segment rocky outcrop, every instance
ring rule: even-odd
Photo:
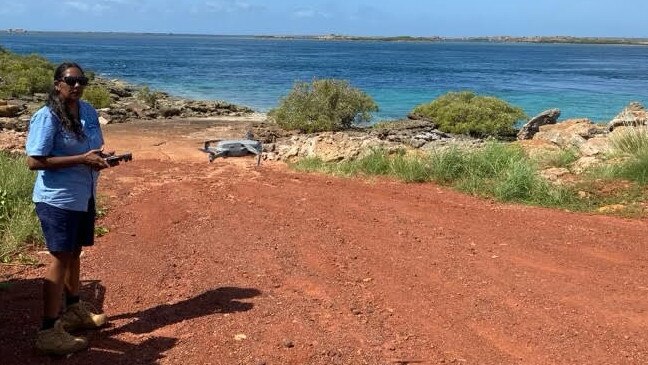
[[[237,116],[246,115],[254,111],[250,108],[221,101],[210,101],[190,100],[174,97],[162,92],[149,92],[154,97],[149,100],[145,100],[137,95],[143,88],[127,84],[119,80],[109,80],[97,78],[92,81],[92,85],[98,85],[109,91],[112,103],[109,108],[98,109],[102,124],[121,123],[136,119],[161,119],[194,117]],[[0,100],[0,129],[8,129],[22,131],[26,130],[31,115],[46,103],[47,95],[42,93],[7,101]],[[146,104],[154,100],[154,105]]]
[[[551,109],[541,113],[533,118],[526,124],[520,130],[517,135],[517,140],[525,140],[532,139],[535,134],[539,131],[541,126],[547,125],[556,124],[558,119],[560,115],[560,109]]]
[[[607,143],[601,139],[588,142],[598,136],[602,136],[607,134],[607,129],[603,126],[595,124],[588,119],[574,119],[555,124],[541,126],[533,138],[535,140],[545,141],[553,144],[563,149],[575,149],[586,155],[594,155],[605,152],[607,148]]]
[[[632,102],[620,113],[611,121],[608,123],[608,127],[609,131],[613,131],[615,128],[625,126],[639,126],[648,125],[648,112],[642,104],[638,102]]]
[[[372,148],[381,148],[389,152],[393,152],[402,150],[431,149],[453,145],[459,145],[468,147],[483,144],[482,140],[449,134],[438,131],[434,123],[424,120],[404,120],[381,124],[375,127],[359,128],[353,130],[337,132],[328,132],[313,134],[296,134],[278,139],[273,143],[263,145],[267,159],[290,161],[305,157],[317,157],[326,162],[343,161],[351,160],[370,152]]]

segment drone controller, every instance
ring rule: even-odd
[[[104,158],[104,159],[111,167],[119,165],[119,163],[123,161],[126,162],[132,161],[132,153],[126,153],[122,154],[112,155],[105,157]]]

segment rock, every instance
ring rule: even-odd
[[[243,341],[247,339],[247,336],[244,334],[237,334],[234,336],[234,340],[237,341]]]
[[[532,139],[535,134],[539,131],[541,126],[546,125],[552,124],[556,124],[559,117],[561,113],[559,109],[551,109],[541,113],[533,118],[526,124],[522,128],[517,135],[517,140],[523,140]]]
[[[295,346],[293,341],[288,339],[284,339],[282,342],[282,346],[286,348],[293,348]]]
[[[160,113],[163,117],[167,118],[181,115],[183,111],[179,108],[175,107],[167,107],[169,108],[164,108],[160,109]]]
[[[606,136],[596,136],[589,139],[579,146],[579,150],[582,156],[590,156],[603,155],[611,151],[611,148],[609,138]]]
[[[546,156],[559,153],[562,149],[558,146],[552,142],[539,139],[533,139],[529,140],[521,140],[516,143],[520,145],[524,150],[528,156],[534,159],[541,159]]]
[[[4,105],[0,105],[0,117],[7,117],[9,118],[16,117],[19,115],[23,108],[21,107],[22,106],[9,104],[8,103]]]
[[[105,125],[110,124],[110,120],[109,120],[103,116],[99,116],[99,121],[100,125]]]
[[[628,106],[611,121],[607,125],[609,131],[613,131],[615,128],[623,126],[635,126],[648,125],[648,112],[641,103],[637,102],[631,102]]]
[[[601,207],[597,209],[597,212],[605,214],[613,213],[617,213],[622,211],[626,209],[626,206],[619,204],[613,204],[615,205],[610,205]]]
[[[595,136],[607,133],[607,129],[603,126],[597,125],[593,123],[588,119],[572,119],[557,124],[541,126],[539,131],[534,135],[533,139],[547,141],[553,143],[562,148],[576,148],[580,149],[581,145],[587,140]]]
[[[583,173],[585,171],[591,167],[596,165],[600,163],[601,161],[595,157],[591,156],[584,156],[586,157],[582,157],[578,160],[572,164],[572,171],[577,174]]]
[[[541,176],[550,181],[555,182],[559,181],[561,177],[565,175],[570,173],[569,169],[565,168],[559,168],[553,167],[555,168],[550,168],[542,171],[540,172]]]

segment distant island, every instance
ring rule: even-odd
[[[271,39],[303,39],[333,41],[375,41],[398,42],[488,42],[511,43],[558,43],[581,44],[614,44],[637,45],[648,45],[648,38],[628,38],[606,37],[584,37],[562,36],[535,36],[525,37],[503,36],[456,37],[450,37],[434,36],[426,37],[404,36],[356,36],[332,34],[328,35],[296,36],[256,36],[256,38]]]

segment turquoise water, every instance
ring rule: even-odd
[[[51,33],[33,33],[12,35],[0,34],[0,45],[20,54],[39,53],[54,61],[73,60],[103,76],[123,79],[132,83],[142,84],[180,96],[202,99],[220,99],[249,106],[262,112],[275,106],[296,81],[309,81],[315,78],[343,78],[367,92],[376,100],[381,110],[376,115],[376,120],[402,118],[417,105],[429,101],[446,92],[469,89],[479,93],[500,97],[522,108],[531,116],[550,108],[559,108],[563,112],[561,118],[586,117],[596,121],[608,121],[632,100],[648,104],[648,46],[540,44],[484,43],[424,43],[363,41],[351,42],[303,40],[274,40],[239,37],[183,35]]]

